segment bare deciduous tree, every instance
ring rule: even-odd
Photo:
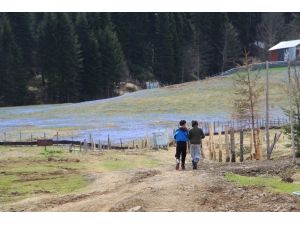
[[[251,75],[251,70],[256,63],[254,59],[249,58],[250,51],[246,51],[246,48],[243,53],[244,56],[243,65],[236,63],[238,69],[235,76],[232,77],[233,81],[235,97],[234,111],[231,116],[235,119],[240,120],[251,120],[251,126],[254,132],[255,126],[255,120],[260,116],[261,110],[260,110],[262,103],[261,99],[265,89],[264,84],[260,82],[261,77],[259,69],[255,71]],[[255,131],[253,136],[255,152],[257,149],[256,138]]]
[[[221,72],[224,72],[224,70],[228,69],[228,66],[232,68],[233,67],[229,65],[231,64],[234,65],[232,61],[236,60],[240,53],[240,43],[237,30],[231,23],[224,23],[221,29],[221,34],[222,32],[223,36],[220,43],[217,47],[219,51],[222,56],[221,65],[220,63]]]
[[[262,42],[263,44],[263,48],[261,48],[259,52],[259,56],[261,61],[267,61],[269,58],[269,54],[268,49],[282,41],[285,36],[285,28],[284,17],[283,13],[279,12],[267,12],[262,14],[261,21],[257,28],[257,41]]]

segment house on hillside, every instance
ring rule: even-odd
[[[300,58],[300,40],[292,40],[290,41],[285,41],[281,42],[269,49],[270,53],[270,61],[287,61],[288,59],[288,52],[290,56],[290,60],[299,60]]]

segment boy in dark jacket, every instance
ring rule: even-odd
[[[190,152],[192,159],[192,165],[193,169],[197,169],[197,164],[199,160],[201,155],[202,139],[206,138],[205,137],[205,135],[202,129],[198,127],[198,122],[193,120],[192,123],[192,127],[193,127],[190,131],[189,129],[188,138],[190,142]]]
[[[188,131],[186,126],[186,122],[185,120],[181,120],[179,123],[179,128],[175,131],[174,138],[176,141],[176,152],[175,156],[176,160],[176,170],[180,169],[179,168],[180,158],[180,154],[181,156],[181,164],[182,170],[185,170],[185,162],[187,145],[188,135]]]

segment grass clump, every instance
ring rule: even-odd
[[[226,173],[226,180],[230,181],[234,181],[243,186],[261,186],[265,187],[268,191],[273,192],[278,192],[292,194],[292,192],[299,191],[300,189],[300,184],[283,182],[280,177],[272,177],[274,176],[266,177],[247,177],[230,173]]]
[[[39,154],[42,155],[48,155],[61,154],[64,152],[60,150],[49,150],[51,151],[46,151]]]

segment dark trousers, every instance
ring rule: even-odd
[[[176,152],[175,157],[176,159],[180,159],[180,155],[181,156],[181,160],[183,165],[184,165],[186,156],[186,153],[187,143],[185,142],[178,141],[180,142],[177,142],[176,148]]]

